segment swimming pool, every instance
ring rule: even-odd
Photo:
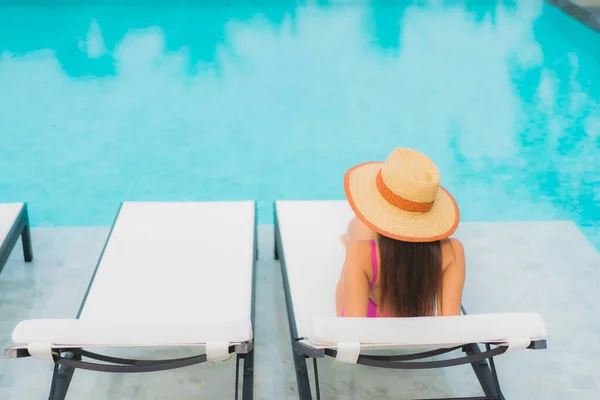
[[[600,248],[600,58],[591,50],[600,48],[600,36],[540,0],[496,7],[481,1],[463,1],[447,6],[419,5],[392,7],[389,2],[345,2],[321,1],[298,5],[296,1],[231,2],[202,2],[200,6],[180,0],[167,7],[157,0],[118,6],[0,7],[0,201],[28,201],[33,226],[109,226],[122,200],[259,200],[259,222],[271,223],[273,199],[343,199],[342,173],[356,162],[383,159],[394,146],[413,147],[430,155],[441,169],[443,183],[457,198],[465,221],[573,219],[596,248]]]

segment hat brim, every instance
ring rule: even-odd
[[[382,166],[383,162],[370,162],[355,166],[346,172],[344,183],[346,197],[356,216],[372,230],[384,236],[407,242],[430,242],[447,238],[455,232],[459,224],[460,214],[458,206],[455,200],[444,188],[440,187],[432,207],[430,211],[423,213],[405,211],[387,202],[380,193],[376,185],[376,177]]]

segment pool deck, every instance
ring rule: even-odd
[[[457,235],[465,243],[468,267],[464,303],[470,313],[529,311],[539,312],[546,321],[548,333],[548,350],[522,351],[498,357],[498,368],[502,387],[507,399],[599,399],[600,390],[600,255],[571,221],[549,222],[481,223],[462,223]],[[31,264],[24,264],[18,243],[0,277],[0,346],[9,348],[11,332],[17,322],[29,318],[71,318],[75,316],[109,230],[108,228],[33,228],[32,235],[35,259]],[[257,266],[255,399],[297,398],[297,394],[279,265],[273,258],[273,226],[259,226],[260,259]],[[322,399],[381,399],[470,395],[480,394],[478,385],[470,366],[416,372],[381,370],[324,360],[320,362]],[[195,366],[168,372],[121,375],[76,371],[67,399],[232,399],[233,359],[220,364]],[[38,359],[6,360],[0,361],[0,400],[26,400],[48,398],[52,366]]]

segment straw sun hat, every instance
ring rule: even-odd
[[[417,151],[404,148],[395,148],[385,162],[372,162],[360,164],[348,170],[345,176],[345,192],[350,205],[357,217],[371,229],[384,236],[408,242],[429,242],[444,239],[453,234],[458,227],[460,216],[458,207],[454,199],[440,184],[439,171],[431,159]]]

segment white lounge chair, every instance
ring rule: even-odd
[[[31,242],[29,222],[27,207],[26,203],[0,203],[0,272],[2,271],[19,237],[21,236],[25,262],[32,262],[33,256]]]
[[[257,256],[256,215],[255,201],[241,202],[207,202],[161,203],[125,202],[120,208],[75,320],[27,320],[18,324],[12,335],[15,346],[5,351],[6,358],[37,357],[55,363],[50,399],[64,399],[75,368],[106,372],[145,372],[167,370],[205,362],[225,360],[236,353],[236,381],[235,394],[237,399],[240,359],[244,360],[242,392],[243,398],[253,398],[253,346],[255,261]],[[185,358],[162,360],[131,360],[98,354],[82,348],[155,347],[161,346],[198,346],[203,351]],[[83,357],[100,362],[84,361]]]
[[[397,318],[336,318],[335,292],[344,259],[344,250],[339,238],[346,228],[353,214],[346,201],[277,201],[275,205],[275,257],[280,260],[300,399],[311,399],[311,391],[305,358],[313,358],[316,392],[319,399],[317,358],[328,356],[345,362],[392,369],[417,369],[438,368],[466,364],[472,365],[485,395],[475,399],[504,399],[499,386],[493,358],[513,348],[546,349],[544,322],[538,314],[503,314],[465,315],[449,317]],[[401,350],[406,349],[421,349],[421,352],[401,355],[367,355],[363,353],[377,349]],[[457,358],[423,361],[423,359],[452,352],[461,348],[466,354]],[[478,344],[484,344],[485,350],[481,350]]]

